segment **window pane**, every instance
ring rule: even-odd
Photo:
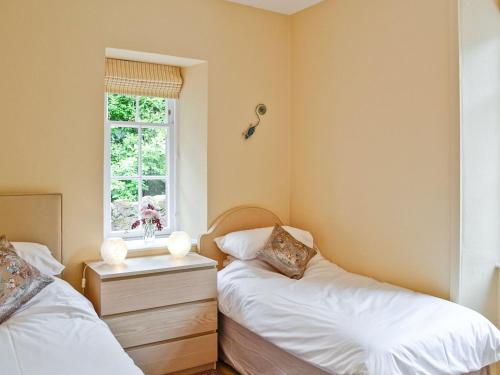
[[[142,131],[142,174],[145,176],[162,176],[166,175],[166,148],[167,128],[143,128]]]
[[[138,218],[138,180],[111,180],[111,226],[113,231],[130,230],[133,222]]]
[[[148,97],[140,97],[139,102],[139,116],[141,122],[156,123],[161,124],[166,122],[166,101],[164,98]]]
[[[167,227],[168,223],[166,201],[166,184],[165,180],[142,180],[142,186],[143,194],[142,205],[145,206],[148,204],[152,204],[160,213],[160,220],[163,226],[163,227]]]
[[[111,130],[111,172],[112,176],[138,176],[138,128],[114,127]]]
[[[135,121],[135,114],[136,110],[135,105],[135,97],[126,95],[114,94],[108,94],[108,119],[112,121]]]

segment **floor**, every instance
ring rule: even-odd
[[[217,364],[217,368],[222,375],[239,375],[239,373],[237,372],[229,366],[221,362],[218,362]]]

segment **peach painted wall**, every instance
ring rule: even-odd
[[[291,224],[312,230],[323,254],[347,270],[376,277],[382,280],[443,297],[449,297],[456,277],[459,230],[459,160],[457,3],[451,0],[427,0],[411,1],[389,0],[327,0],[292,17],[292,37]]]
[[[77,1],[55,0],[22,0],[0,2],[0,32],[2,36],[2,57],[0,61],[0,98],[2,118],[1,129],[2,149],[0,187],[1,192],[62,192],[64,204],[64,248],[67,267],[66,277],[75,287],[79,284],[82,260],[96,258],[102,237],[103,116],[103,84],[105,47],[109,47],[202,59],[208,61],[208,213],[208,222],[228,208],[245,203],[258,204],[273,210],[286,220],[289,215],[289,163],[288,150],[290,75],[290,22],[288,17],[219,0],[97,0]],[[253,109],[258,102],[265,102],[269,108],[265,123],[251,143],[242,141],[241,132],[254,118]]]
[[[396,0],[328,0],[290,17],[218,0],[110,0],[104,1],[25,0],[0,2],[0,32],[4,35],[0,63],[1,76],[2,150],[0,192],[61,192],[64,196],[64,245],[68,280],[78,286],[82,260],[96,258],[102,237],[103,95],[104,49],[108,47],[195,58],[207,61],[207,151],[207,223],[225,210],[238,204],[253,203],[272,209],[285,220],[313,231],[323,254],[347,269],[442,297],[455,297],[459,254],[459,164],[458,13],[456,0],[422,0],[409,2]],[[254,105],[261,101],[270,109],[252,142],[242,142],[241,133],[253,118]]]

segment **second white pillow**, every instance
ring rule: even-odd
[[[221,251],[234,257],[243,260],[250,260],[255,258],[257,253],[265,244],[272,232],[273,227],[265,227],[228,233],[224,236],[218,237],[214,240]],[[313,237],[311,233],[300,229],[288,226],[284,226],[282,227],[296,239],[309,247],[313,247]]]
[[[13,245],[18,256],[38,269],[43,274],[51,276],[55,276],[61,274],[65,267],[53,257],[48,247],[42,244],[26,242],[12,242]]]

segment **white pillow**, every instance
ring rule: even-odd
[[[22,242],[11,242],[14,247],[17,254],[24,260],[36,268],[42,273],[46,275],[53,276],[61,274],[65,267],[53,257],[47,246],[38,243]]]
[[[267,240],[272,233],[273,227],[266,227],[264,228],[259,228],[228,233],[224,236],[218,237],[214,240],[221,251],[241,260],[250,260],[255,258],[258,251],[263,248]],[[313,247],[313,238],[310,232],[288,226],[282,226],[288,232],[296,239],[309,247]]]

